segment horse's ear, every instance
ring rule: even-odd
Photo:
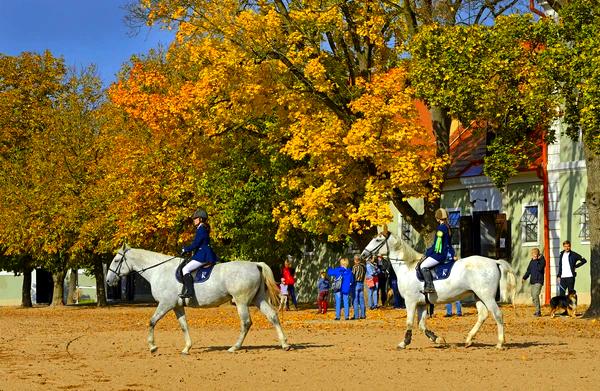
[[[386,238],[389,237],[390,233],[389,229],[388,231],[388,226],[386,225],[383,226],[383,230],[382,232],[383,234]]]

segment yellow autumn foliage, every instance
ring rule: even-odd
[[[282,200],[273,208],[273,216],[279,225],[278,237],[283,238],[290,229],[299,229],[328,236],[336,240],[374,225],[388,223],[391,218],[389,207],[394,189],[400,189],[406,197],[438,198],[446,157],[435,157],[433,136],[420,125],[418,112],[405,81],[406,73],[401,64],[391,69],[386,65],[396,45],[389,45],[394,40],[402,41],[403,26],[382,4],[369,2],[340,3],[333,1],[306,1],[299,4],[263,0],[250,7],[240,1],[174,0],[140,2],[147,11],[148,22],[177,28],[177,35],[162,65],[142,61],[134,64],[128,77],[111,88],[111,100],[133,117],[147,123],[154,133],[192,139],[200,135],[217,144],[217,137],[236,134],[240,141],[248,134],[264,139],[261,148],[274,149],[294,162],[293,167],[280,179]]]

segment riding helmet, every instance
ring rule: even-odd
[[[206,211],[202,209],[197,209],[192,216],[192,219],[200,218],[200,219],[204,220],[208,219],[208,215]]]
[[[448,213],[445,208],[440,208],[436,210],[435,215],[436,220],[441,220],[448,219]]]

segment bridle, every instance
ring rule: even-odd
[[[111,269],[109,265],[108,270],[113,272],[118,278],[122,278],[121,272],[120,274],[123,264],[124,264],[130,269],[129,265],[127,263],[126,257],[126,253],[131,249],[129,248],[124,248],[122,253],[118,252],[117,254],[121,255],[121,259],[120,259],[118,264],[117,265],[116,270]]]
[[[364,250],[368,253],[368,257],[371,257],[375,255],[379,255],[377,253],[384,245],[386,246],[386,250],[385,255],[382,256],[385,258],[389,261],[394,261],[400,263],[404,263],[404,260],[397,258],[389,258],[390,252],[388,240],[390,236],[389,232],[386,236],[384,233],[385,240],[383,241],[379,244],[372,250]]]
[[[121,258],[115,270],[111,269],[109,265],[108,270],[113,272],[118,278],[122,278],[121,270],[124,263],[127,266],[128,270],[133,270],[127,262],[126,257],[126,253],[132,248],[125,248],[122,253],[118,252],[117,254],[121,255]],[[142,269],[135,271],[140,275],[146,271],[161,265],[174,259],[178,257],[172,257],[158,263]]]
[[[385,244],[386,248],[386,258],[388,258],[389,254],[389,247],[388,243],[389,233],[388,235],[384,235],[385,239],[372,250],[368,250],[366,249],[364,250],[368,253],[368,257],[373,257],[371,256],[377,255],[377,253]]]

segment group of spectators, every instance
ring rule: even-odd
[[[327,311],[330,292],[335,300],[335,319],[340,320],[343,308],[345,320],[350,320],[350,307],[353,307],[353,319],[366,319],[366,306],[371,310],[385,306],[387,302],[395,308],[405,308],[404,301],[398,290],[396,275],[389,261],[380,256],[368,258],[366,262],[355,254],[351,268],[348,258],[341,258],[339,262],[340,266],[321,271],[317,284],[317,312],[324,315]],[[563,242],[563,250],[559,256],[557,281],[563,294],[574,292],[575,278],[575,269],[586,263],[585,259],[571,250],[571,244],[568,240]],[[522,280],[530,279],[532,299],[535,307],[534,316],[541,316],[540,295],[544,281],[545,259],[538,248],[533,248],[531,252],[531,261]],[[295,288],[295,273],[290,261],[286,260],[281,270],[281,278],[280,291],[281,303],[279,309],[289,309],[290,304],[297,310],[297,300]],[[456,309],[456,315],[462,316],[461,301],[454,302]],[[453,316],[452,303],[447,303],[445,316]],[[365,304],[365,293],[368,298]]]
[[[330,290],[334,292],[335,304],[335,319],[340,320],[343,306],[345,319],[350,320],[350,309],[351,303],[353,308],[353,319],[366,319],[365,287],[367,291],[368,305],[371,310],[385,305],[388,297],[388,286],[392,293],[394,308],[404,308],[404,303],[397,288],[397,278],[389,262],[386,263],[382,257],[370,257],[365,264],[359,256],[355,254],[353,267],[351,269],[348,258],[340,258],[340,267],[330,268],[321,272],[321,277],[317,283],[319,292],[318,297],[318,307],[320,313],[326,313],[327,307],[327,299]],[[328,277],[333,277],[333,283],[328,283]]]
[[[557,282],[560,290],[559,295],[566,295],[575,292],[575,278],[577,274],[575,270],[585,264],[587,260],[577,253],[571,250],[571,241],[565,240],[562,244],[564,249],[559,253],[558,261]],[[535,307],[534,317],[541,317],[541,309],[540,296],[544,282],[546,260],[538,248],[531,249],[531,259],[526,272],[523,277],[523,281],[529,279],[530,283],[532,300]]]
[[[389,299],[394,308],[404,308],[404,301],[398,290],[396,276],[389,262],[380,256],[369,258],[366,263],[356,254],[351,268],[348,258],[341,258],[339,267],[326,269],[320,272],[320,277],[317,282],[317,313],[323,314],[327,312],[330,293],[332,293],[335,301],[336,320],[340,319],[343,307],[345,319],[350,319],[350,307],[353,307],[353,319],[366,319],[366,312],[365,293],[369,309],[373,310],[386,305]],[[279,310],[289,309],[291,304],[297,310],[297,301],[295,289],[295,272],[289,260],[286,260],[281,270],[280,296],[281,300]]]

